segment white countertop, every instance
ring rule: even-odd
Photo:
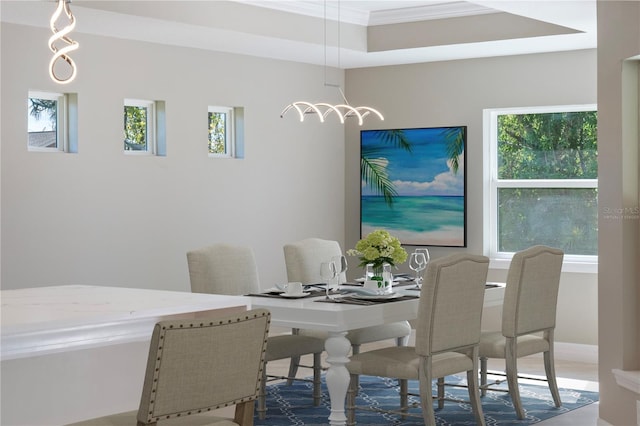
[[[250,308],[250,301],[240,296],[213,295],[184,292],[114,287],[70,285],[0,291],[1,313],[1,346],[0,359],[5,360],[54,352],[149,339],[154,324],[165,317],[183,316],[210,310],[237,307]]]

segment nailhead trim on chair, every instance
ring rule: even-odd
[[[157,422],[161,420],[180,417],[182,413],[171,414],[161,417],[156,417],[152,416],[155,401],[154,399],[150,401],[150,410],[147,417],[147,421],[150,422],[154,421]],[[256,395],[251,397],[243,398],[232,402],[206,408],[207,413],[209,411],[218,409],[257,399]],[[155,395],[158,379],[157,375],[159,368],[158,364],[160,360],[163,347],[159,344],[158,349],[159,356],[156,359],[155,371],[153,380],[154,384],[151,392]],[[268,314],[264,312],[260,314],[246,315],[242,318],[230,319],[225,323],[230,323],[239,322],[243,320],[248,320],[252,318],[264,317]],[[226,321],[218,321],[217,323],[211,322],[207,325],[200,323],[196,327],[205,327],[221,325]],[[262,353],[262,359],[260,365],[264,366],[264,362],[266,351],[267,340],[265,338]],[[162,332],[158,338],[163,341],[168,327],[162,327]],[[258,373],[261,378],[262,376],[262,370],[264,367],[261,367]],[[260,380],[258,380],[258,387],[256,390],[256,394],[258,393],[260,388],[259,386]],[[200,409],[196,413],[200,413],[204,410]],[[192,322],[189,327],[194,327]],[[267,323],[270,325],[270,318]],[[183,328],[182,323],[179,328]],[[171,325],[169,329],[174,328]],[[186,414],[191,414],[191,412],[187,412]]]

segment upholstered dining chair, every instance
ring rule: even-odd
[[[152,334],[142,392],[138,410],[74,423],[73,426],[112,426],[175,425],[185,426],[224,425],[253,425],[254,404],[259,392],[271,314],[266,309],[255,309],[231,315],[211,316],[195,319],[161,321],[155,325]],[[235,404],[235,414],[233,419],[217,417],[204,413]]]
[[[288,281],[292,282],[298,281],[304,284],[323,283],[320,273],[320,263],[330,260],[334,256],[343,255],[338,241],[315,238],[308,238],[293,243],[285,244],[283,248]],[[398,346],[407,346],[411,332],[411,327],[408,321],[401,321],[382,325],[363,328],[349,331],[346,336],[352,346],[352,354],[358,354],[361,344],[391,339],[395,339]],[[327,338],[327,333],[314,330],[298,330],[299,334],[312,336],[323,339]],[[297,369],[296,359],[292,359],[289,375],[294,376]],[[342,283],[347,280],[344,273],[340,278]]]
[[[561,407],[561,401],[557,386],[553,354],[556,319],[557,296],[564,253],[558,249],[537,245],[514,254],[508,272],[502,311],[502,330],[482,332],[480,343],[481,392],[484,395],[489,387],[500,381],[487,384],[487,358],[499,358],[505,360],[506,374],[507,380],[509,392],[518,418],[523,419],[525,414],[520,398],[518,383],[517,358],[543,352],[544,364],[547,382],[556,407]]]
[[[187,257],[191,288],[192,292],[234,295],[242,295],[260,292],[257,267],[253,251],[250,247],[220,243],[210,246],[189,251]],[[324,340],[311,336],[291,334],[269,336],[266,357],[266,362],[295,357],[297,363],[301,356],[309,354],[313,355],[313,405],[319,406],[321,398],[321,354],[324,349]],[[310,381],[303,378],[295,378],[295,375],[282,376],[267,374],[266,367],[263,371],[264,377],[258,399],[258,414],[260,419],[264,419],[266,415],[266,392],[265,388],[267,380],[286,379],[289,383],[293,380]]]
[[[423,421],[427,425],[435,425],[431,380],[466,371],[469,397],[476,424],[485,425],[478,385],[478,355],[485,288],[489,259],[484,256],[457,253],[429,262],[421,290],[416,325],[415,347],[388,347],[354,354],[346,366],[352,378],[347,395],[347,425],[355,425],[355,398],[359,375],[390,377],[399,379],[400,389],[400,407],[392,412],[406,416],[417,416],[408,412],[408,380],[418,380]],[[386,411],[375,408],[363,407],[377,411]],[[438,398],[444,397],[438,388]]]

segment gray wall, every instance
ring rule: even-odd
[[[50,82],[47,69],[51,53],[46,45],[50,34],[44,29],[2,23],[1,32],[2,94],[1,103],[2,289],[70,284],[84,284],[180,290],[190,289],[185,251],[215,242],[233,242],[254,247],[262,283],[266,287],[286,279],[282,244],[310,236],[344,241],[344,129],[337,121],[322,125],[312,118],[301,124],[291,113],[280,119],[280,113],[286,104],[300,99],[339,101],[336,90],[323,87],[323,67],[78,34],[81,45],[74,58],[78,66],[78,79],[65,87]],[[73,154],[27,152],[27,96],[29,90],[77,92],[79,107],[79,153]],[[128,156],[123,154],[123,98],[162,100],[166,102],[167,157]],[[245,158],[232,160],[207,158],[207,104],[245,107]]]
[[[595,49],[569,52],[479,59],[348,70],[346,74],[347,95],[352,104],[374,106],[386,114],[384,122],[372,120],[366,122],[366,128],[387,128],[449,126],[468,125],[467,149],[465,156],[467,164],[467,249],[431,248],[432,257],[438,257],[459,249],[478,254],[486,254],[483,242],[485,236],[483,202],[486,196],[483,172],[483,109],[494,108],[583,104],[596,104],[597,55]],[[564,272],[561,281],[556,339],[563,342],[597,345],[597,274]],[[349,166],[346,170],[346,244],[352,248],[359,238],[359,196],[360,180],[358,167]],[[346,134],[346,165],[356,165],[359,158],[359,126],[348,126]],[[500,327],[499,308],[486,311],[484,328]],[[492,265],[489,278],[496,281],[505,281],[507,272]]]
[[[47,30],[2,24],[2,289],[65,284],[87,284],[189,290],[185,251],[221,240],[251,245],[255,250],[263,287],[286,279],[281,246],[286,242],[312,236],[339,240],[344,250],[354,246],[359,237],[359,127],[351,122],[344,130],[335,120],[321,125],[310,118],[300,124],[292,114],[280,119],[281,109],[292,100],[340,101],[334,88],[324,88],[322,67],[84,35],[75,59],[79,66],[79,79],[63,89],[79,94],[79,154],[34,153],[26,151],[26,99],[28,90],[62,90],[49,81],[46,69],[50,55],[46,45]],[[352,70],[346,72],[347,97],[352,104],[374,106],[385,112],[385,121],[367,120],[364,128],[418,127],[467,124],[468,128],[468,252],[483,253],[482,116],[483,108],[595,102],[595,51],[573,52]],[[167,108],[167,158],[125,156],[122,152],[122,101],[126,97],[163,100]],[[563,274],[557,334],[559,341],[597,345],[596,275],[571,273]],[[205,113],[207,104],[245,107],[245,158],[241,160],[208,159],[206,155]],[[490,327],[500,319],[497,311],[484,315]],[[504,280],[504,270],[491,270],[491,279]],[[434,258],[454,250],[433,248]],[[360,273],[352,266],[350,276]]]

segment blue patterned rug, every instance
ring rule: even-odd
[[[556,409],[545,381],[539,385],[521,384],[520,391],[523,405],[526,411],[526,418],[520,421],[516,417],[508,393],[504,392],[489,391],[481,400],[487,425],[531,425],[598,401],[599,394],[595,392],[560,388],[562,407]],[[291,387],[284,384],[275,384],[268,386],[267,407],[267,418],[263,420],[255,419],[255,426],[284,426],[288,425],[309,426],[326,425],[330,410],[328,393],[323,379],[322,400],[320,407],[312,407],[311,383],[296,381]],[[357,399],[357,405],[378,406],[384,408],[396,408],[399,404],[399,389],[395,380],[377,377],[361,376],[360,381],[362,390]],[[475,424],[470,404],[446,401],[443,410],[435,409],[437,425],[442,426]],[[356,410],[356,420],[359,425],[376,426],[400,425],[404,426],[423,425],[422,418],[409,418],[403,421],[397,416]],[[467,388],[446,387],[446,397],[464,401],[468,400]],[[466,379],[456,376],[448,376],[447,383],[466,384]],[[418,381],[409,381],[409,391],[418,394]],[[410,396],[410,401],[419,402],[419,398]],[[409,412],[421,413],[420,409],[413,409]],[[501,385],[506,389],[506,384]]]

